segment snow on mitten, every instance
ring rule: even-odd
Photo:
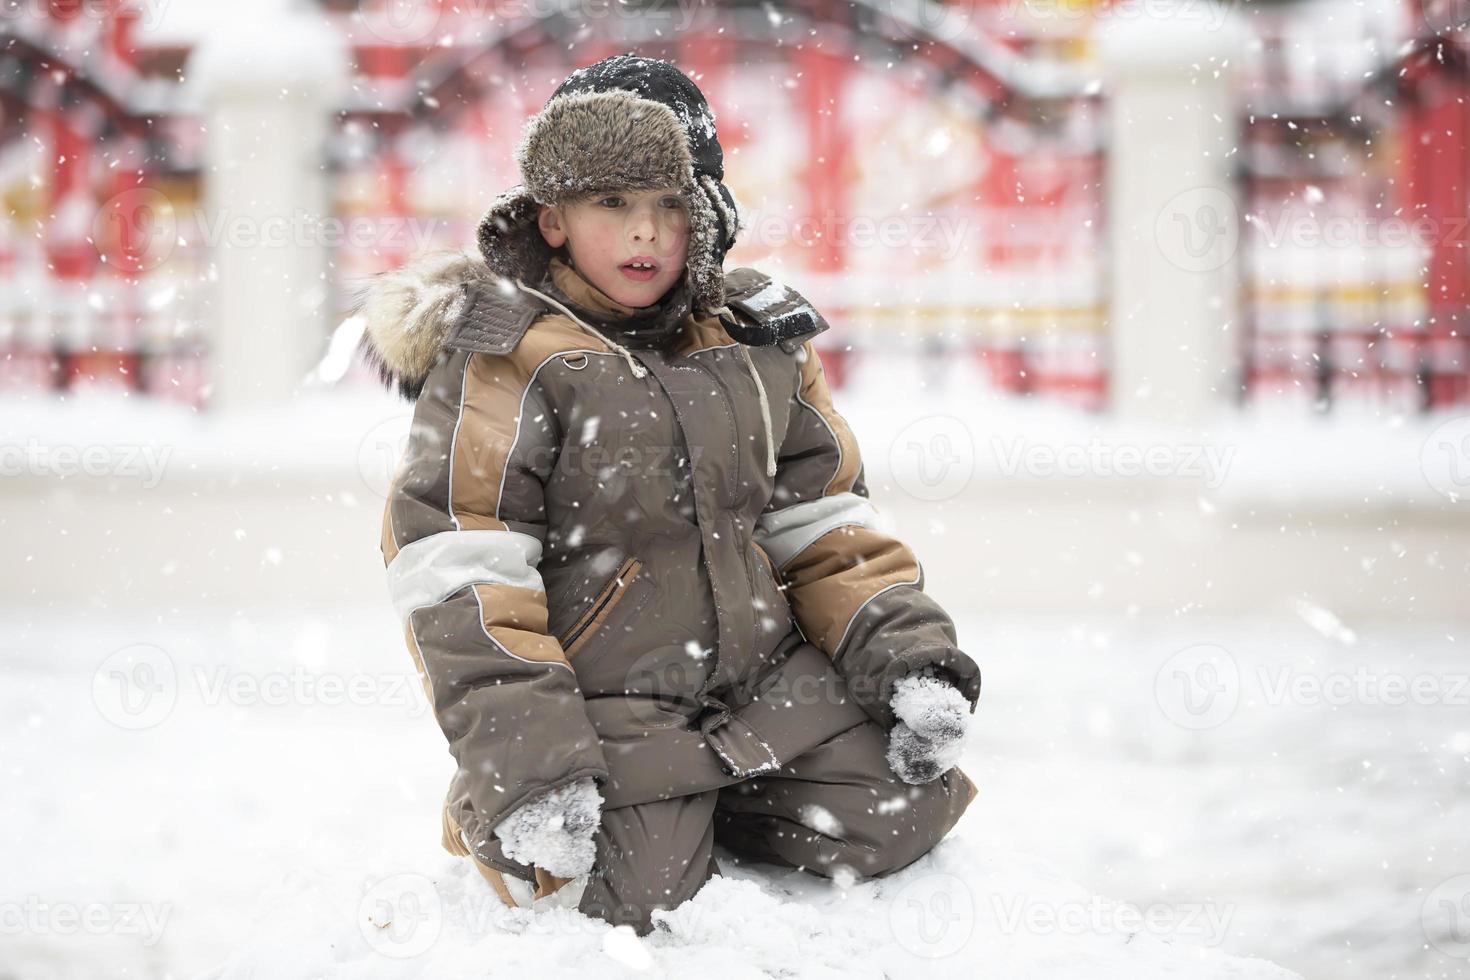
[[[904,781],[913,784],[927,783],[957,764],[961,756],[970,721],[970,704],[959,689],[927,668],[921,674],[903,678],[895,684],[890,703],[899,720],[889,734],[889,745],[886,757],[891,769]]]
[[[592,777],[582,777],[567,785],[533,796],[496,825],[494,830],[502,845],[502,852],[511,860],[541,868],[558,877],[571,878],[590,871],[595,857],[595,836],[600,824],[600,812],[603,801]]]

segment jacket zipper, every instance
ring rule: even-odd
[[[590,625],[598,620],[625,592],[629,583],[641,565],[638,559],[629,557],[622,563],[610,582],[594,601],[592,605],[563,636],[559,641],[565,653],[570,657],[571,649],[588,629]]]

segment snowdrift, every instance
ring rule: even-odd
[[[715,849],[723,872],[677,909],[657,913],[657,931],[645,938],[559,905],[554,894],[526,910],[502,905],[467,861],[447,856],[434,866],[409,871],[371,867],[293,872],[262,897],[250,942],[206,977],[216,980],[315,978],[381,980],[502,977],[522,968],[539,977],[865,978],[1107,980],[1293,980],[1296,975],[1261,960],[1232,957],[1216,948],[1231,910],[1206,907],[1140,908],[1106,902],[1029,857],[985,855],[970,841],[951,836],[921,861],[885,879],[827,878],[761,864],[736,865],[728,851]]]

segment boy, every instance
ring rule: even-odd
[[[722,262],[740,227],[711,113],[697,86],[667,61],[618,55],[573,73],[527,124],[516,154],[524,183],[497,198],[479,226],[480,257],[440,254],[382,277],[362,302],[365,354],[416,405],[411,435],[386,505],[381,547],[406,640],[458,765],[443,811],[444,847],[472,860],[509,906],[555,894],[586,913],[649,933],[654,909],[676,907],[719,870],[711,849],[716,840],[739,855],[818,872],[884,875],[914,862],[950,831],[977,790],[954,764],[981,685],[977,665],[957,647],[952,620],[923,590],[923,573],[912,550],[878,530],[856,441],[833,405],[811,338],[828,324],[798,293],[749,268],[723,272]]]

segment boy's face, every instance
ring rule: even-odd
[[[620,190],[601,193],[584,199],[540,209],[538,224],[545,240],[554,248],[566,245],[576,270],[611,299],[629,307],[645,307],[655,302],[682,276],[688,256],[688,212],[681,194],[672,188],[649,190]],[[634,261],[651,262],[652,270],[633,268]]]

